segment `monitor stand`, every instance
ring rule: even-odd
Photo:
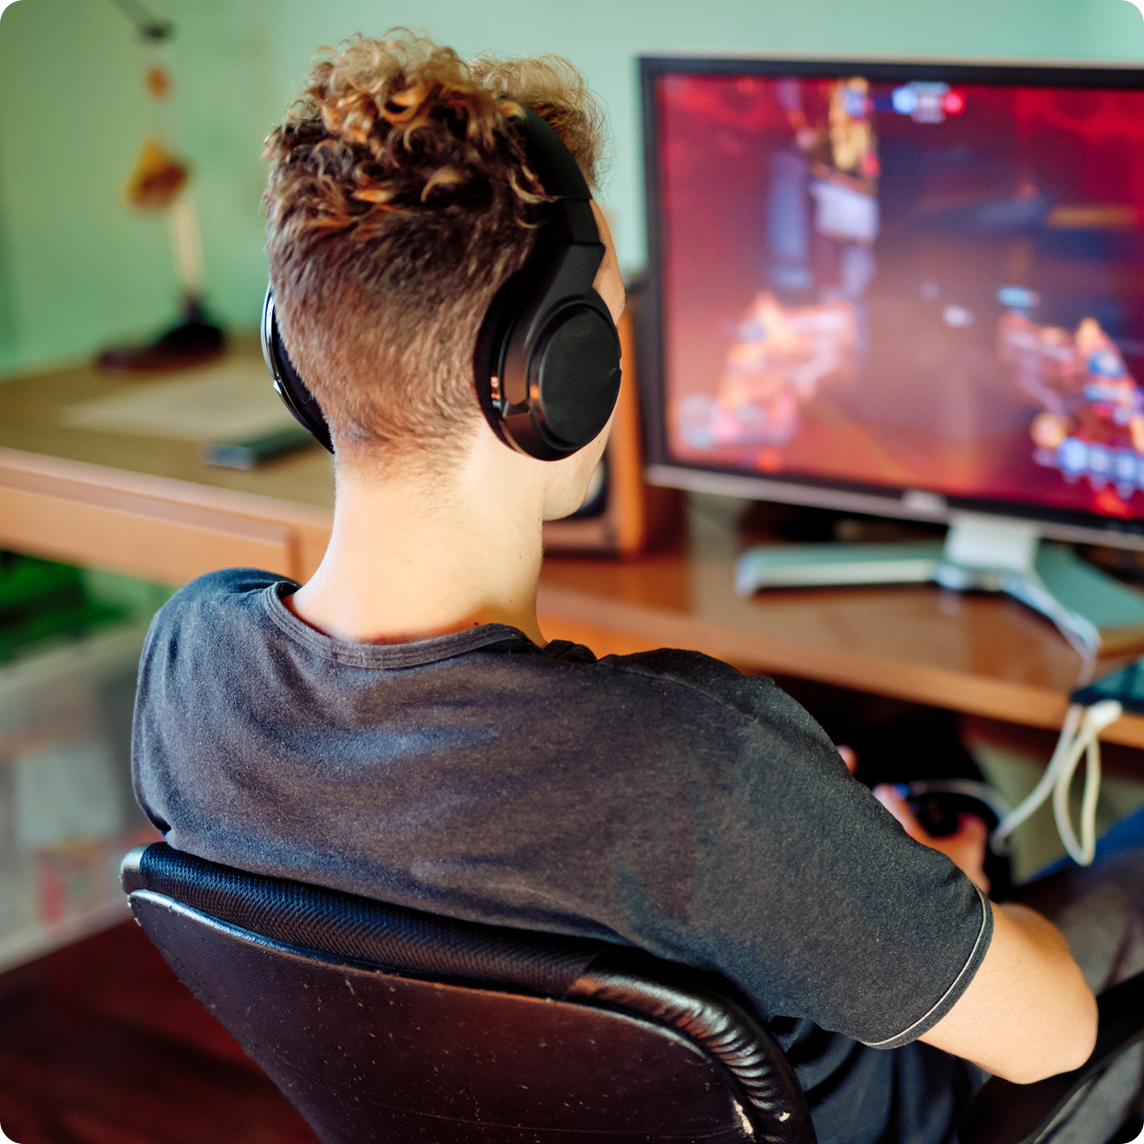
[[[747,597],[761,588],[935,582],[949,589],[1004,592],[1049,618],[1089,664],[1093,662],[1104,644],[1138,646],[1144,642],[1144,595],[1127,587],[1080,559],[1069,544],[1042,543],[1036,523],[970,513],[955,513],[945,540],[890,544],[823,544],[755,547],[745,551],[736,564],[736,592]]]

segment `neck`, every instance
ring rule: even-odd
[[[544,643],[536,617],[536,593],[542,555],[541,532],[543,496],[526,478],[514,455],[495,441],[496,451],[474,448],[460,468],[441,482],[397,476],[381,479],[340,465],[334,523],[329,549],[314,576],[287,603],[301,620],[335,638],[357,642],[406,642],[451,633],[491,622],[515,626],[540,645]]]

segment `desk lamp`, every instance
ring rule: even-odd
[[[147,344],[113,347],[99,354],[97,362],[104,369],[129,372],[180,369],[208,361],[222,354],[226,342],[221,328],[209,321],[203,306],[204,270],[201,236],[196,209],[189,188],[190,168],[166,141],[173,136],[172,81],[161,50],[174,34],[174,24],[154,19],[137,0],[112,0],[135,25],[149,51],[143,82],[155,112],[155,127],[144,141],[134,170],[123,190],[127,204],[140,211],[167,211],[174,264],[183,295],[183,318]]]

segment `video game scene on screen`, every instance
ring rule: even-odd
[[[693,74],[662,77],[657,93],[667,341],[664,345],[671,453],[682,462],[1015,501],[1126,518],[1144,518],[1144,283],[1139,272],[1144,201],[1144,92],[831,78]]]

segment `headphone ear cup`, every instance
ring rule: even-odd
[[[550,224],[556,234],[543,235],[527,266],[504,285],[491,303],[477,339],[474,369],[480,404],[491,427],[507,445],[540,460],[555,460],[572,454],[592,441],[607,424],[617,401],[621,381],[619,336],[611,314],[592,284],[605,252],[587,202],[566,201],[558,204],[556,216]]]
[[[571,454],[593,441],[608,423],[618,398],[621,379],[619,335],[607,308],[591,286],[580,286],[581,292],[569,292],[567,281],[544,287],[530,267],[507,282],[491,303],[477,338],[474,367],[478,396],[485,417],[496,434],[510,447],[541,460],[556,460]]]
[[[583,447],[598,436],[608,422],[617,400],[621,379],[619,338],[609,315],[587,305],[575,305],[560,313],[538,341],[529,361],[530,389],[539,395],[530,402],[530,414],[541,436],[571,452]]]
[[[308,430],[322,446],[330,452],[334,452],[330,430],[319,405],[295,369],[282,342],[276,319],[272,290],[268,288],[264,302],[261,332],[263,355],[273,380],[273,387],[296,420]]]

